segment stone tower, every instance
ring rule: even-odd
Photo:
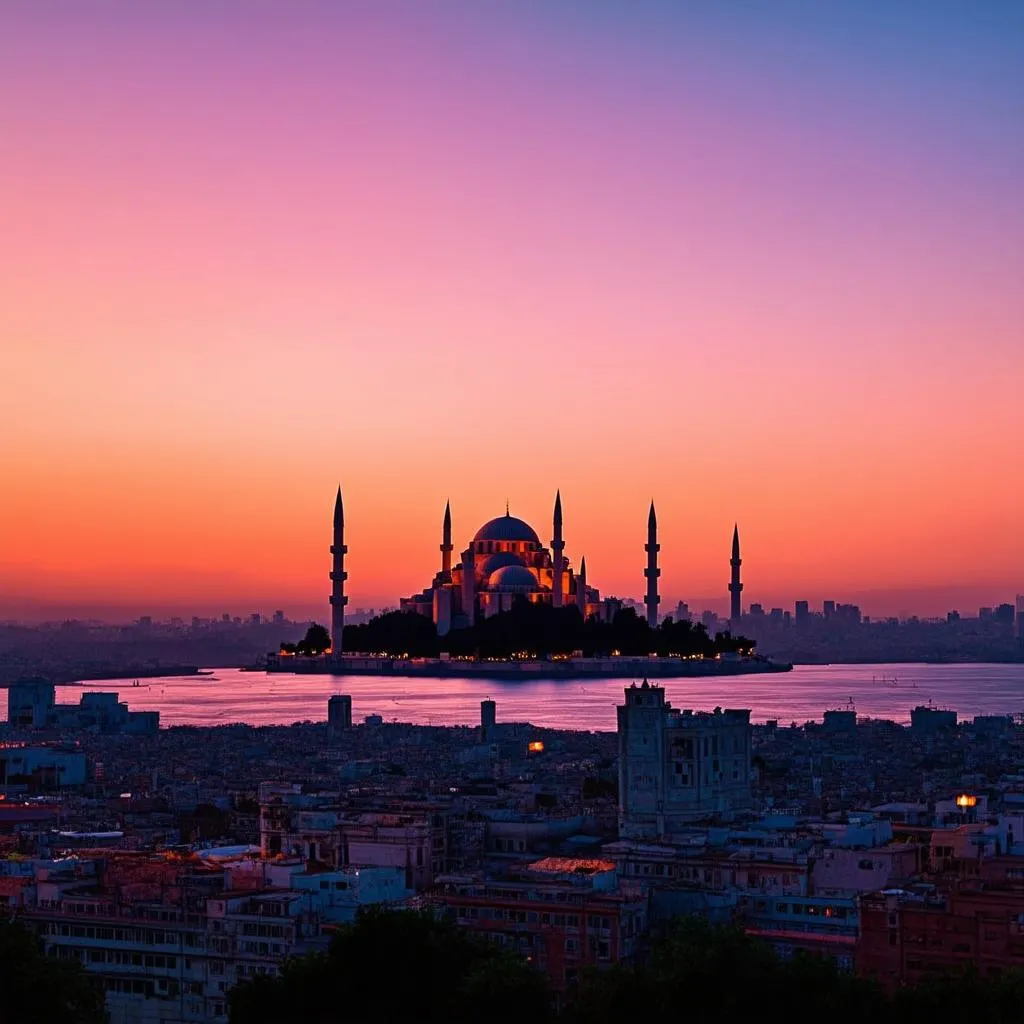
[[[741,594],[743,587],[741,580],[740,568],[742,563],[740,555],[740,544],[737,523],[734,527],[732,543],[732,553],[730,562],[731,568],[731,581],[729,587],[731,598],[730,620],[733,625],[739,624],[742,615]]]
[[[652,499],[649,513],[648,526],[648,540],[645,547],[648,557],[648,562],[644,574],[647,581],[647,587],[645,600],[647,620],[649,626],[653,629],[658,626],[658,606],[660,599],[658,592],[658,579],[660,575],[660,570],[658,566],[658,554],[660,547],[657,541],[657,523],[654,503]]]
[[[554,534],[552,542],[553,576],[552,605],[557,608],[561,607],[563,603],[563,571],[564,561],[563,557],[564,543],[562,536],[562,511],[560,497],[560,491],[556,491],[553,518],[553,528]]]
[[[347,574],[344,569],[344,557],[347,552],[347,547],[344,542],[344,513],[341,489],[339,485],[336,498],[333,521],[332,568],[330,575],[332,586],[330,599],[331,611],[332,656],[341,657],[343,647],[344,609],[348,599],[344,592],[344,583],[347,578]]]
[[[585,556],[581,560],[580,567],[576,582],[576,600],[577,606],[582,616],[586,619],[586,573],[587,575]]]

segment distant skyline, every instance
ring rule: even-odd
[[[436,570],[443,503],[451,498],[456,552],[506,501],[549,542],[551,499],[562,489],[567,556],[608,594],[641,597],[646,504],[658,502],[664,614],[679,601],[726,610],[731,526],[740,522],[745,603],[791,606],[794,599],[857,601],[869,615],[967,613],[1024,591],[1024,401],[1024,5],[999,2],[551,3],[176,3],[11,3],[0,39],[6,101],[0,121],[0,188],[7,199],[0,262],[0,331],[4,356],[0,427],[0,618],[36,618],[44,606],[86,618],[117,607],[130,614],[327,610],[331,503],[338,481],[345,487],[350,607],[393,604]]]

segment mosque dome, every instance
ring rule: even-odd
[[[487,556],[480,564],[478,572],[481,578],[487,578],[500,569],[509,566],[524,566],[525,564],[521,557],[511,552],[499,552]]]
[[[506,513],[505,515],[491,520],[483,525],[476,533],[473,541],[499,541],[526,542],[540,545],[540,540],[535,531],[523,520]]]
[[[524,565],[508,565],[492,573],[488,580],[488,588],[509,591],[533,591],[539,589],[537,580],[533,573]]]

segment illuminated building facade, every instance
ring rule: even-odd
[[[537,532],[523,520],[506,513],[485,523],[476,533],[456,564],[452,565],[451,512],[447,504],[443,521],[440,569],[429,586],[419,593],[401,600],[400,609],[432,618],[441,636],[447,634],[450,629],[474,624],[478,617],[488,617],[511,608],[518,598],[559,607],[575,604],[585,617],[604,614],[605,608],[598,590],[587,584],[585,568],[576,573],[563,553],[565,545],[562,534],[562,511],[560,494],[556,494],[553,517],[553,537],[550,548],[542,543]]]

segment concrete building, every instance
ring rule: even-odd
[[[21,918],[40,935],[49,954],[61,960],[76,961],[104,988],[111,1024],[221,1024],[227,1020],[227,993],[236,982],[277,972],[286,957],[325,949],[330,936],[324,926],[352,919],[359,905],[399,901],[408,896],[400,871],[348,869],[321,872],[294,861],[261,862],[246,847],[177,861],[159,855],[108,853],[102,857],[79,856],[34,864],[31,879],[18,886]]]
[[[337,793],[303,794],[300,786],[262,783],[259,790],[261,855],[268,859],[276,856],[297,857],[335,867],[385,867],[402,869],[408,888],[422,890],[428,887],[436,875],[461,867],[458,833],[465,815],[444,804],[389,801],[386,809],[348,809]]]
[[[619,828],[622,836],[638,838],[668,836],[695,821],[719,817],[729,817],[751,808],[751,742],[749,710],[716,710],[712,713],[696,713],[673,708],[665,699],[664,689],[644,681],[625,690],[625,703],[618,708],[619,774]]]
[[[330,697],[328,703],[328,736],[333,739],[343,732],[352,728],[352,699],[350,695],[343,695],[337,694]]]
[[[29,791],[54,790],[83,785],[86,780],[86,759],[82,753],[57,747],[18,745],[4,745],[0,750],[0,787],[23,787]]]
[[[527,865],[521,872],[502,878],[486,879],[452,876],[438,878],[435,899],[458,924],[522,955],[531,965],[547,974],[557,991],[573,986],[583,969],[632,963],[647,926],[647,896],[640,887],[619,884],[613,861],[551,857]]]
[[[943,893],[930,884],[878,891],[861,899],[861,927],[857,947],[856,964],[859,975],[872,979],[890,990],[941,974],[974,968],[983,978],[1019,968],[1024,959],[1024,890],[1019,881],[1007,884],[975,882],[961,884]]]
[[[49,681],[40,679],[11,684],[8,688],[8,701],[7,720],[10,727],[22,729],[37,729],[46,727],[49,714],[55,703],[55,686]]]
[[[130,712],[127,704],[119,701],[117,692],[87,691],[81,695],[79,705],[55,704],[55,691],[52,683],[40,680],[12,685],[8,691],[8,725],[14,728],[27,730],[38,729],[91,730],[113,734],[153,735],[159,729],[159,711]]]
[[[916,733],[927,736],[950,731],[956,729],[958,720],[957,711],[933,707],[925,705],[920,705],[911,710],[911,729]]]

